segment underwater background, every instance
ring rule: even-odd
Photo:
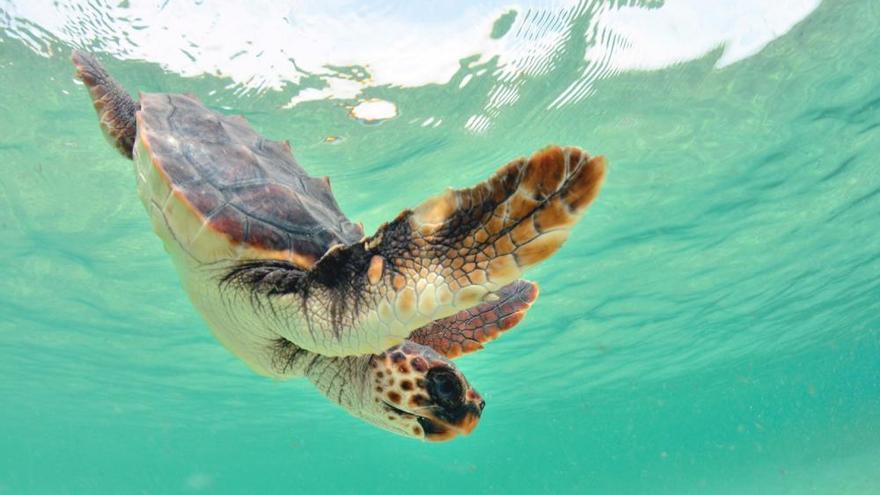
[[[622,1],[278,2],[1,0],[0,5],[0,494],[341,493],[880,494],[880,3],[874,0]],[[609,176],[599,197],[558,254],[527,274],[543,291],[521,325],[458,364],[489,404],[474,434],[443,444],[421,443],[376,429],[336,408],[304,380],[278,382],[255,375],[217,343],[189,303],[136,195],[132,167],[103,141],[89,99],[67,60],[72,46],[93,51],[131,92],[193,92],[214,110],[245,115],[268,138],[290,140],[298,161],[313,175],[329,175],[342,209],[369,231],[431,194],[481,181],[506,161],[552,143],[579,145],[610,160]]]

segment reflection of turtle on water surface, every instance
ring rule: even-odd
[[[486,181],[468,189],[451,190],[399,215],[369,238],[339,210],[326,178],[312,178],[293,159],[288,144],[261,138],[242,117],[221,115],[204,107],[195,97],[176,94],[142,94],[136,103],[91,55],[73,52],[77,75],[89,89],[105,135],[121,153],[134,160],[139,194],[167,251],[171,254],[189,296],[223,345],[261,374],[281,378],[306,376],[328,397],[358,417],[398,434],[432,440],[446,440],[475,428],[485,403],[449,359],[477,349],[517,323],[537,296],[536,285],[519,279],[524,271],[555,253],[598,190],[606,168],[602,157],[592,158],[578,148],[551,147],[505,165]]]

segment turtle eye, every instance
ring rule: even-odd
[[[445,408],[455,408],[461,406],[464,400],[464,390],[460,379],[453,371],[447,368],[435,368],[430,370],[427,375],[428,387],[428,391],[434,401]]]

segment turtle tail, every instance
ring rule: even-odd
[[[122,86],[110,76],[96,58],[90,54],[74,50],[71,55],[71,59],[77,70],[76,75],[88,88],[100,121],[100,126],[109,142],[121,153],[128,158],[132,158],[133,149],[136,133],[136,113],[139,109],[139,104],[135,102]]]

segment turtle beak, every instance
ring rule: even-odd
[[[419,416],[418,421],[424,432],[426,441],[439,442],[451,440],[459,435],[468,436],[476,427],[480,419],[482,411],[485,406],[485,402],[478,394],[473,394],[474,398],[455,410],[447,411],[439,415],[444,418]]]

